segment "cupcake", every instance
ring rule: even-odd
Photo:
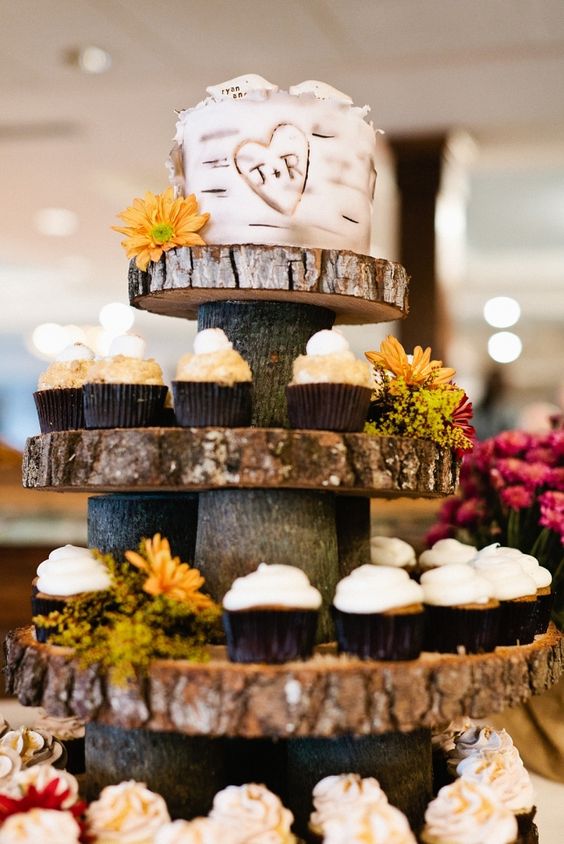
[[[155,836],[160,829],[171,821],[164,799],[147,788],[145,784],[133,781],[127,781],[114,785],[106,786],[101,792],[98,800],[90,804],[86,812],[87,828],[90,835],[94,837],[97,844],[153,844]]]
[[[358,811],[352,810],[341,810],[328,820],[325,825],[323,841],[327,844],[416,844],[416,840],[405,816],[401,811],[385,801],[367,806]]]
[[[30,768],[37,765],[46,765],[62,769],[66,763],[66,751],[62,744],[49,733],[43,730],[22,726],[17,729],[8,730],[0,739],[0,748],[8,748],[17,753],[20,758],[22,768]]]
[[[84,411],[86,428],[145,427],[157,424],[161,415],[167,391],[164,385],[161,367],[152,359],[144,359],[145,341],[137,335],[120,335],[112,341],[108,356],[94,362],[91,366],[87,381],[84,386]]]
[[[472,756],[479,756],[486,753],[494,753],[508,751],[513,751],[514,747],[513,741],[507,732],[503,729],[499,731],[488,725],[484,726],[472,724],[466,730],[453,737],[452,745],[447,752],[447,767],[450,774],[454,779],[457,775],[457,768],[461,761]]]
[[[50,613],[63,610],[67,602],[87,593],[103,591],[111,587],[111,577],[104,563],[96,557],[90,549],[71,545],[67,545],[53,550],[47,559],[38,566],[37,575],[33,582],[32,603],[32,612],[34,616],[44,616]],[[49,628],[36,623],[35,627],[37,640],[44,643],[49,638]]]
[[[172,382],[176,420],[178,425],[186,427],[223,426],[227,427],[250,426],[252,411],[252,373],[248,364],[234,348],[221,328],[209,328],[201,331],[196,335],[193,346],[194,354],[186,354],[179,360],[176,373],[176,380]]]
[[[350,654],[366,659],[410,660],[418,657],[422,649],[424,627],[423,606],[423,589],[401,569],[383,566],[364,565],[354,570],[337,584],[333,605],[333,612],[339,652]]]
[[[503,751],[487,751],[469,756],[461,761],[456,768],[458,776],[487,787],[491,790],[500,804],[515,816],[521,836],[527,840],[536,810],[534,803],[535,796],[530,776],[525,768],[516,748],[512,747]]]
[[[377,536],[373,536],[370,541],[371,561],[372,565],[379,565],[402,568],[411,576],[415,573],[417,561],[414,549],[407,542],[395,537]]]
[[[500,803],[492,790],[486,786],[465,778],[460,778],[453,783],[442,788],[435,799],[429,804],[425,813],[425,824],[419,838],[423,844],[517,844],[518,836],[518,825],[513,813]]]
[[[262,785],[252,783],[239,786],[231,785],[216,794],[214,798],[210,818],[236,832],[238,842],[256,842],[260,844],[295,844],[296,840],[290,829],[294,819],[292,813],[284,807],[279,798]]]
[[[338,431],[362,431],[366,420],[372,393],[373,383],[369,364],[356,358],[350,349],[348,341],[338,330],[321,330],[310,338],[306,347],[306,354],[298,356],[293,363],[293,378],[286,390],[290,426],[294,428],[319,429]]]
[[[477,555],[477,548],[452,538],[440,539],[429,549],[425,551],[420,555],[418,563],[418,569],[421,574],[432,569],[452,564],[468,564]]]
[[[499,642],[500,604],[493,596],[493,590],[489,581],[468,565],[452,564],[426,571],[421,577],[425,608],[425,650],[452,653],[475,653],[492,651]]]
[[[83,385],[88,380],[91,367],[95,356],[93,351],[84,344],[76,343],[65,348],[48,368],[39,378],[37,391],[33,394],[42,433],[65,430],[85,428],[83,407]]]
[[[65,770],[60,770],[50,765],[37,765],[20,771],[14,778],[13,783],[14,793],[23,796],[27,795],[31,788],[41,792],[51,785],[53,796],[63,799],[60,806],[61,810],[70,810],[79,800],[79,787],[77,779],[71,774]]]
[[[312,797],[314,810],[310,816],[309,825],[309,830],[314,840],[322,840],[325,834],[327,822],[336,815],[340,816],[360,812],[366,808],[379,803],[387,803],[387,797],[375,778],[361,778],[359,774],[353,773],[328,776],[319,781],[314,788]]]
[[[83,840],[80,826],[71,813],[52,809],[33,808],[27,811],[21,812],[8,816],[0,828],[0,844],[54,844],[79,844]]]
[[[76,717],[56,718],[49,715],[41,709],[32,727],[51,733],[65,748],[67,756],[66,770],[75,775],[81,774],[85,772],[85,723]]]
[[[304,572],[296,567],[285,565],[268,565],[261,563],[255,572],[235,580],[232,586],[223,599],[223,622],[226,635],[229,659],[236,662],[252,662],[281,663],[292,660],[308,658],[313,653],[321,594],[310,583]]]
[[[154,839],[154,844],[241,844],[242,839],[238,834],[236,829],[232,829],[225,824],[208,817],[200,817],[190,821],[178,820],[165,825],[159,829]]]
[[[521,567],[535,582],[537,589],[536,619],[535,626],[535,634],[542,634],[546,632],[550,619],[554,598],[551,586],[552,582],[552,576],[549,570],[541,566],[534,556],[523,553],[518,549],[500,545],[495,543],[479,551],[474,562],[475,567],[481,570],[486,570],[491,566],[501,562],[514,561],[519,563]]]
[[[453,781],[455,775],[450,773],[448,769],[448,756],[454,748],[457,737],[476,726],[474,721],[469,718],[461,716],[450,722],[445,728],[434,731],[431,738],[432,752],[433,782],[433,792],[436,794],[440,788]]]
[[[501,609],[498,644],[506,646],[531,643],[534,639],[537,623],[537,589],[535,581],[523,569],[517,561],[508,559],[504,562],[500,562],[494,565],[476,565],[476,570],[491,583],[493,597],[499,600]]]

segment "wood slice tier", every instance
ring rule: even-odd
[[[165,315],[195,319],[199,304],[219,300],[259,300],[300,303],[320,306],[335,311],[337,322],[348,324],[362,324],[390,321],[405,317],[408,311],[407,298],[409,277],[402,266],[394,262],[346,251],[276,246],[224,245],[178,248],[165,253],[159,262],[150,264],[146,272],[140,271],[132,261],[129,271],[129,296],[131,304],[138,308]]]
[[[455,493],[458,476],[458,463],[453,452],[428,440],[315,431],[262,428],[143,428],[69,431],[38,435],[27,440],[23,465],[23,483],[25,487],[63,491],[117,492],[122,491],[157,492],[236,488],[269,488],[306,489],[371,496],[443,496]]]
[[[529,645],[498,649],[492,654],[466,656],[423,654],[418,660],[407,662],[362,661],[336,656],[327,645],[311,660],[278,666],[229,663],[222,648],[214,648],[209,663],[198,664],[172,660],[152,662],[148,676],[125,687],[114,686],[94,667],[83,669],[74,660],[71,650],[36,643],[32,627],[15,630],[6,639],[8,692],[17,694],[23,705],[42,706],[54,717],[74,716],[124,728],[177,732],[189,735],[256,737],[333,737],[346,734],[367,735],[440,726],[460,715],[481,718],[521,702],[548,689],[559,679],[564,666],[564,639],[552,624],[547,633]]]

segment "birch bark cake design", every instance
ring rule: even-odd
[[[369,252],[373,198],[376,178],[374,127],[365,119],[369,109],[355,107],[348,96],[323,83],[309,81],[282,91],[259,76],[250,75],[208,88],[209,96],[195,107],[180,112],[175,141],[169,164],[173,183],[180,194],[198,196],[202,211],[210,214],[205,236],[207,244],[249,243],[343,249],[365,254]]]

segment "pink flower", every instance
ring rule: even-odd
[[[453,496],[444,501],[440,508],[439,515],[441,522],[446,523],[452,523],[457,512],[462,503],[461,499]]]
[[[564,457],[564,430],[557,430],[549,433],[545,438],[546,446],[551,449],[557,458],[561,458]]]
[[[456,514],[456,525],[468,527],[475,525],[483,516],[485,512],[485,503],[482,499],[476,498],[470,498],[464,501],[463,501]]]
[[[557,454],[548,446],[537,445],[527,451],[525,458],[528,462],[541,462],[547,465],[553,466],[557,461]]]
[[[559,535],[564,541],[564,492],[556,491],[548,491],[539,496],[540,510],[540,516],[539,523],[553,531]]]
[[[490,471],[489,475],[492,487],[497,491],[504,488],[506,484],[506,482],[502,474],[498,468],[494,467]]]
[[[550,487],[555,490],[559,491],[564,492],[564,467],[551,468],[546,484]]]
[[[449,524],[437,523],[430,528],[425,537],[425,543],[430,548],[433,544],[441,539],[454,537],[456,530],[454,526]]]
[[[495,442],[493,438],[492,439],[486,440],[478,444],[473,453],[472,460],[478,470],[484,472],[488,471],[494,455],[495,447]],[[470,462],[467,458],[462,468]]]
[[[526,485],[533,488],[540,486],[546,483],[550,475],[550,468],[544,463],[539,462],[531,463],[515,458],[507,458],[497,461],[497,466],[503,477],[507,481],[511,483],[515,482]]]
[[[550,509],[564,514],[564,492],[558,491],[546,491],[539,497],[539,501],[541,508]]]
[[[509,509],[518,510],[532,506],[534,498],[533,490],[522,485],[515,485],[506,487],[500,491],[500,496],[502,501]]]
[[[530,446],[531,440],[531,436],[527,433],[523,431],[505,431],[498,435],[494,439],[494,448],[496,453],[501,456],[516,456]]]

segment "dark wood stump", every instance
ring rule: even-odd
[[[168,251],[159,262],[150,264],[146,272],[141,272],[132,261],[129,270],[129,298],[133,306],[153,312],[177,317],[194,318],[199,304],[221,300],[271,301],[299,303],[327,308],[336,313],[338,322],[356,324],[374,323],[399,319],[407,315],[408,274],[401,265],[386,260],[347,251],[249,244],[220,246],[184,247]]]
[[[196,554],[196,564],[205,578],[207,587],[214,598],[220,601],[236,578],[255,570],[261,562],[286,564],[300,567],[322,594],[323,601],[318,630],[320,641],[327,641],[333,637],[329,608],[339,576],[338,550],[335,523],[335,497],[327,493],[287,490],[219,490],[200,493]]]
[[[223,329],[236,348],[249,364],[253,373],[253,411],[252,424],[261,427],[288,427],[288,421],[285,390],[292,377],[292,363],[297,356],[305,353],[307,341],[316,331],[332,328],[335,313],[324,308],[301,304],[273,302],[244,302],[220,301],[202,304],[198,310],[198,329],[218,327]]]
[[[363,777],[375,777],[380,783],[390,802],[406,814],[413,830],[419,831],[423,823],[425,809],[432,796],[432,773],[431,730],[421,729],[407,733],[393,732],[375,736],[361,737],[347,736],[337,739],[325,739],[313,738],[287,741],[288,766],[288,804],[296,818],[296,830],[300,836],[306,836],[308,820],[312,810],[312,792],[316,783],[326,776],[342,773],[356,772]]]
[[[138,493],[130,495],[120,494],[92,497],[88,500],[88,546],[121,558],[125,550],[136,550],[142,538],[151,537],[158,532],[169,540],[173,554],[180,556],[181,560],[193,564],[194,560],[196,540],[198,494],[188,493],[147,494]]]
[[[337,496],[336,501],[336,520],[339,554],[339,574],[340,578],[347,576],[351,571],[359,566],[370,562],[370,499],[364,497],[350,496]]]

